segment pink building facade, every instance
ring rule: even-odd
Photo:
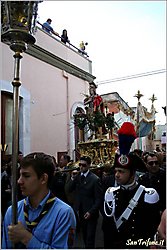
[[[21,80],[22,84],[20,88],[20,100],[19,123],[19,149],[25,154],[36,151],[41,151],[52,155],[56,157],[58,152],[68,152],[75,161],[75,129],[73,117],[76,111],[77,107],[84,109],[83,100],[83,94],[88,94],[89,83],[96,78],[92,75],[92,62],[83,56],[76,50],[68,45],[63,44],[60,39],[49,35],[39,28],[37,28],[35,45],[28,47],[21,60]],[[1,149],[1,158],[11,155],[12,151],[12,93],[13,91],[11,83],[13,79],[14,63],[13,53],[10,49],[8,45],[1,43],[1,58],[2,62],[0,82],[1,96],[1,135],[0,139]]]

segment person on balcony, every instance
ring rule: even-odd
[[[70,40],[68,38],[67,31],[65,28],[62,32],[61,38],[61,42],[65,43],[63,44],[70,43]]]
[[[51,20],[49,17],[45,23],[43,23],[42,28],[43,30],[50,34],[52,34],[52,33],[57,36],[58,36],[60,35],[56,32],[54,30],[51,25],[52,20]]]
[[[89,57],[86,51],[85,52],[86,47],[84,47],[88,45],[87,41],[85,44],[82,40],[81,43],[79,45],[79,51],[78,49],[79,53],[83,54],[81,55],[86,55],[84,56]]]

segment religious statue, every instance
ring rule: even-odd
[[[90,96],[89,96],[84,99],[84,103],[88,120],[88,124],[90,129],[93,133],[92,132],[92,137],[94,132],[94,134],[96,138],[98,133],[101,139],[102,138],[102,134],[106,133],[105,124],[104,105],[102,97],[96,93],[96,89],[97,87],[95,83],[93,82],[90,83],[89,92]]]

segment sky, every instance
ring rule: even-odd
[[[44,1],[39,4],[38,18],[41,23],[45,22],[48,18],[52,18],[52,27],[61,35],[63,29],[67,29],[70,42],[78,48],[81,41],[88,42],[86,50],[92,63],[93,75],[96,77],[95,82],[98,86],[97,93],[102,94],[116,92],[132,107],[137,106],[137,98],[133,96],[139,91],[144,95],[140,101],[150,112],[151,102],[149,99],[154,94],[157,99],[154,103],[157,112],[156,117],[156,124],[166,124],[166,119],[162,107],[166,105],[166,73],[154,74],[148,76],[113,82],[108,82],[109,80],[159,70],[166,69],[166,1]],[[108,83],[103,82],[107,80]]]

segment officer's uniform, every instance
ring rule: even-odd
[[[151,244],[151,239],[153,242],[153,238],[156,232],[160,219],[158,208],[158,203],[159,197],[155,189],[149,188],[144,189],[138,201],[138,203],[131,213],[128,220],[123,222],[121,226],[117,230],[116,226],[116,222],[128,206],[129,202],[134,196],[139,186],[138,183],[133,189],[127,190],[122,187],[118,188],[112,188],[112,191],[110,188],[106,191],[105,198],[105,204],[106,212],[109,216],[112,212],[112,209],[109,208],[106,202],[114,197],[115,207],[115,211],[112,217],[104,216],[103,224],[104,240],[104,248],[111,248],[109,249],[116,248],[122,249],[129,248],[148,248],[147,244]],[[109,205],[114,202],[110,201]]]
[[[133,248],[131,249],[139,248],[137,249],[150,248],[151,243],[154,239],[155,234],[160,221],[160,217],[158,209],[159,196],[156,190],[152,188],[146,188],[143,186],[138,184],[135,179],[135,172],[138,167],[141,160],[137,155],[129,153],[131,146],[134,141],[136,137],[135,129],[133,124],[129,122],[125,122],[118,131],[119,143],[119,154],[116,154],[113,168],[120,169],[120,168],[129,170],[129,182],[128,179],[126,185],[122,185],[120,179],[120,186],[108,188],[106,192],[105,191],[104,202],[103,228],[104,236],[104,248],[117,249],[126,249]]]

